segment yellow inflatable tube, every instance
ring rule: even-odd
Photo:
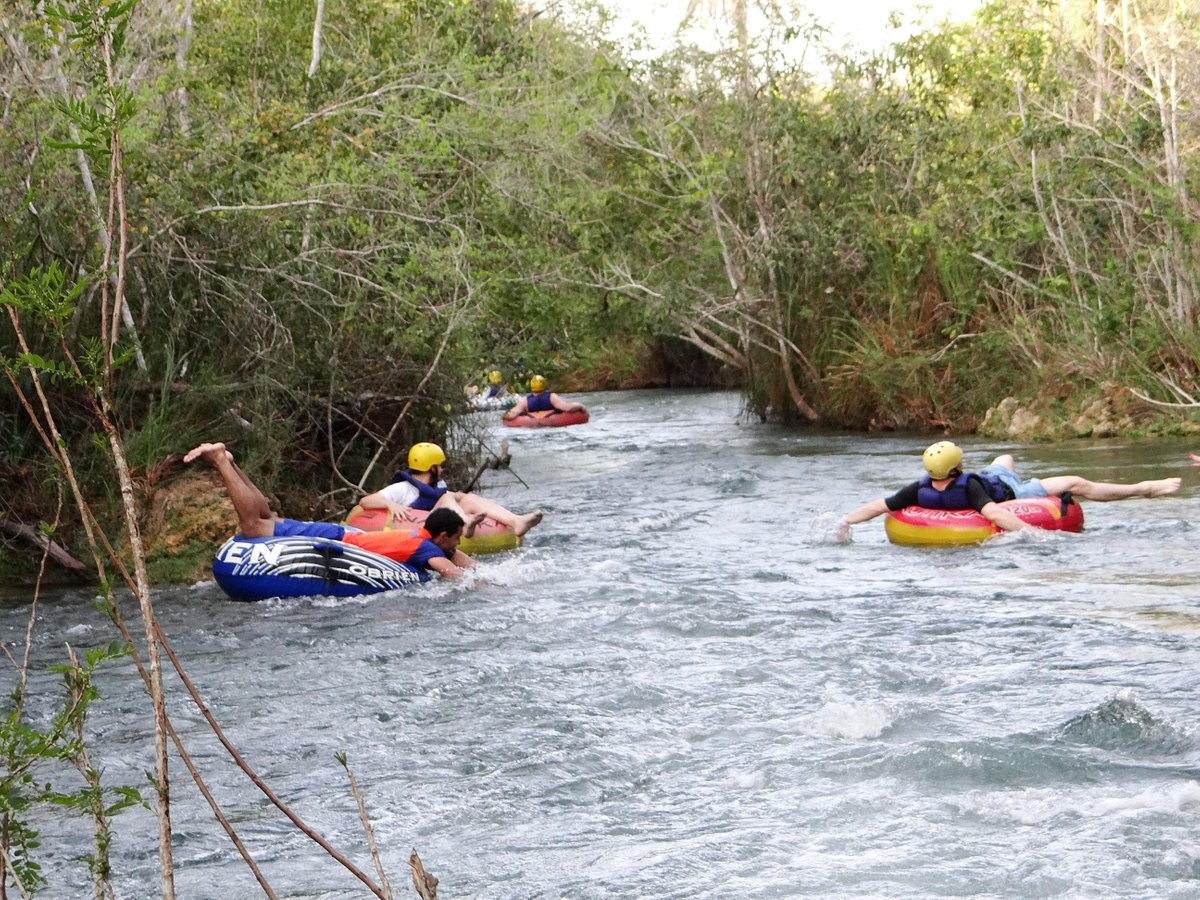
[[[888,537],[893,543],[911,546],[942,546],[980,543],[1001,530],[982,515],[972,510],[936,510],[911,506],[887,515],[885,529]],[[1068,495],[1061,497],[1044,497],[1005,501],[1000,504],[1026,523],[1043,529],[1079,532],[1083,530],[1083,512],[1081,506]]]

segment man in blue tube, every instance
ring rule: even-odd
[[[474,560],[458,549],[464,530],[464,521],[454,510],[440,509],[431,513],[424,524],[409,531],[364,532],[356,528],[330,523],[288,519],[273,514],[266,497],[239,467],[223,443],[202,443],[185,455],[184,462],[189,463],[202,457],[213,466],[221,477],[239,520],[240,534],[247,538],[290,537],[314,537],[341,541],[412,566],[422,573],[422,580],[427,580],[430,569],[448,579],[461,578],[465,569],[474,567]]]

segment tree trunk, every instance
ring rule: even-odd
[[[171,900],[175,897],[170,809],[170,788],[167,751],[168,733],[156,618],[151,599],[133,483],[114,413],[109,403],[113,375],[111,349],[118,336],[118,316],[132,330],[133,324],[124,296],[128,241],[127,215],[121,146],[121,125],[117,109],[117,91],[111,34],[104,34],[100,40],[108,107],[106,111],[111,118],[109,137],[111,165],[109,184],[108,223],[117,228],[116,276],[111,283],[113,289],[111,325],[105,326],[102,315],[101,329],[107,328],[103,376],[94,409],[108,439],[119,484],[135,577],[135,589],[147,641],[149,691],[154,712],[155,773],[161,889],[163,900]],[[104,244],[103,270],[107,273],[112,267],[113,244],[109,241]],[[101,289],[102,298],[106,296],[110,282],[107,277]]]
[[[321,39],[324,10],[324,0],[316,0],[316,11],[313,29],[311,57],[310,63],[307,73],[307,78],[311,80],[315,75],[319,66],[321,55]]]
[[[190,122],[188,96],[185,82],[187,71],[187,60],[193,28],[193,0],[183,0],[183,4],[175,50],[175,62],[180,84],[175,93],[176,99],[176,113],[181,133],[187,135],[190,130]]]
[[[1094,55],[1094,84],[1093,107],[1093,123],[1098,122],[1102,116],[1104,98],[1107,93],[1106,36],[1107,15],[1106,10],[1106,0],[1096,0],[1095,17],[1095,25],[1096,29]]]

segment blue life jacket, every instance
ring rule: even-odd
[[[439,486],[431,486],[420,480],[413,477],[409,471],[399,471],[393,476],[392,483],[397,483],[403,481],[409,483],[418,490],[418,497],[410,503],[410,508],[428,511],[434,509],[437,502],[447,491],[447,487],[443,485]]]
[[[968,485],[973,478],[981,484],[992,501],[1001,502],[1012,498],[1004,484],[998,480],[976,473],[969,472],[959,476],[943,490],[938,490],[932,487],[932,478],[927,475],[920,480],[918,491],[918,504],[921,508],[947,510],[969,510],[973,509],[968,498]]]
[[[531,413],[536,412],[549,411],[554,409],[551,399],[551,395],[549,391],[544,391],[540,393],[531,393],[526,396],[527,411]]]

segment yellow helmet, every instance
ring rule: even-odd
[[[427,442],[422,442],[413,445],[410,449],[408,456],[408,468],[415,472],[426,472],[431,470],[433,466],[439,465],[447,459],[441,447],[435,444]]]
[[[963,459],[963,454],[960,448],[950,441],[940,441],[931,445],[924,451],[923,458],[924,467],[931,477],[935,479],[943,479],[948,477],[951,471],[959,467]]]
[[[503,380],[502,376],[499,370],[493,370],[488,373],[487,380],[493,384],[500,384]]]
[[[539,393],[545,390],[547,385],[546,380],[542,375],[535,375],[530,378],[529,385],[531,392],[535,393]]]

